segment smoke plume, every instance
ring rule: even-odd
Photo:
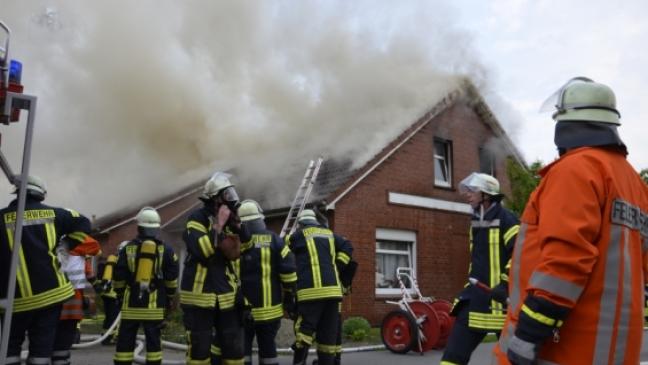
[[[155,199],[197,182],[217,169],[236,169],[240,184],[256,185],[268,191],[281,190],[267,184],[289,175],[300,177],[308,159],[321,155],[337,159],[351,158],[360,165],[461,82],[466,75],[480,88],[488,83],[486,73],[472,50],[470,35],[453,25],[453,10],[431,2],[317,1],[109,1],[57,1],[3,2],[1,19],[12,28],[12,56],[24,63],[23,80],[27,92],[39,98],[31,173],[41,176],[49,183],[49,203],[77,208],[84,213],[98,216]],[[3,129],[3,149],[17,170],[22,138],[20,124]]]

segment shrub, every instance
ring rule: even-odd
[[[342,327],[342,333],[344,337],[353,341],[362,341],[368,338],[370,331],[370,324],[365,318],[361,317],[350,317],[343,322]]]

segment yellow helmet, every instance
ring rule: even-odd
[[[256,201],[249,199],[244,200],[238,208],[238,215],[241,221],[245,222],[264,218],[263,211],[259,204]]]

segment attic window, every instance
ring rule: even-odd
[[[483,147],[479,148],[479,152],[480,172],[488,174],[495,177],[496,176],[495,165],[495,157],[493,153],[489,150]]]
[[[448,187],[452,187],[452,144],[450,140],[434,139],[434,172],[435,186]]]

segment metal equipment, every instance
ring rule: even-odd
[[[386,303],[397,305],[399,309],[392,311],[385,316],[382,323],[381,336],[384,344],[391,352],[403,354],[413,350],[422,354],[428,350],[441,348],[445,346],[453,324],[455,320],[449,315],[452,305],[446,301],[423,296],[420,292],[416,278],[412,274],[411,268],[398,267],[397,276],[402,296],[399,301],[386,301]],[[411,289],[407,288],[406,282],[410,283]]]
[[[27,179],[29,172],[33,131],[35,119],[37,100],[35,96],[22,94],[23,87],[20,83],[22,74],[22,65],[18,62],[9,59],[10,29],[0,20],[0,32],[4,33],[4,47],[0,46],[0,122],[5,125],[18,121],[20,116],[19,110],[28,110],[28,115],[23,146],[22,163],[20,175],[15,175],[1,150],[0,151],[0,166],[10,183],[19,183],[17,213],[14,231],[14,243],[9,271],[6,298],[0,298],[0,310],[2,317],[2,328],[0,332],[0,364],[6,363],[9,337],[15,292],[17,266],[21,243],[26,194]]]
[[[282,238],[288,234],[295,231],[297,224],[297,218],[304,208],[308,201],[309,196],[313,188],[323,160],[323,157],[318,157],[318,159],[310,161],[302,181],[299,187],[295,197],[292,203],[285,222],[282,228],[280,235]]]

